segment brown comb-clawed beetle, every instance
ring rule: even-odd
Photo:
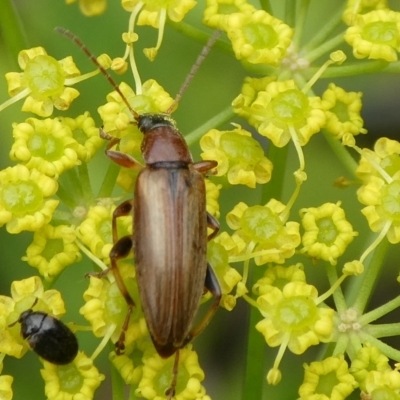
[[[120,204],[114,212],[112,222],[114,245],[110,253],[111,267],[120,290],[128,303],[129,309],[116,350],[120,355],[124,350],[124,339],[130,315],[135,304],[128,292],[117,266],[117,260],[126,257],[133,247],[134,251],[138,285],[143,311],[154,346],[161,357],[167,358],[175,354],[172,382],[166,393],[169,399],[174,397],[178,371],[179,351],[206,327],[219,305],[221,297],[221,290],[217,279],[206,258],[207,242],[216,236],[220,225],[206,210],[206,195],[204,175],[217,166],[217,161],[203,161],[194,163],[187,144],[169,114],[138,114],[131,106],[107,71],[101,66],[87,48],[76,36],[61,28],[57,31],[72,39],[90,57],[111,83],[131,112],[140,130],[144,136],[141,147],[145,167],[129,155],[112,149],[120,141],[101,130],[101,136],[109,141],[105,154],[118,165],[133,169],[141,169],[136,182],[133,199]],[[133,214],[133,237],[127,236],[117,239],[117,218]],[[194,321],[204,289],[210,291],[214,298],[214,302],[202,319],[193,326]],[[207,236],[207,227],[213,228],[213,232]]]

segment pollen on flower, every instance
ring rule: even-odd
[[[303,382],[299,389],[300,400],[306,400],[312,398],[322,398],[342,400],[346,399],[354,390],[358,385],[354,378],[350,373],[347,363],[342,355],[335,357],[329,357],[320,362],[313,362],[310,364],[304,364],[305,373]]]
[[[346,219],[344,211],[340,206],[340,201],[337,204],[327,203],[317,208],[312,207],[300,210],[300,215],[302,220],[302,224],[305,231],[302,238],[303,247],[301,250],[302,253],[306,253],[311,257],[328,261],[333,265],[336,265],[338,257],[342,255],[358,233],[353,230],[352,226]]]
[[[18,60],[19,65],[24,73],[12,72],[6,74],[9,95],[14,96],[18,99],[17,95],[26,92],[27,97],[21,111],[32,112],[42,117],[47,117],[51,115],[54,107],[61,110],[67,109],[71,103],[80,93],[75,89],[64,86],[69,84],[68,79],[81,75],[73,62],[71,57],[58,61],[48,55],[42,47],[32,48],[33,49],[24,50],[19,53]]]
[[[58,188],[57,182],[53,179],[41,173],[35,169],[30,170],[24,165],[19,164],[13,167],[9,167],[4,170],[0,171],[0,226],[6,224],[6,228],[9,233],[19,233],[24,230],[35,231],[39,229],[50,221],[53,213],[59,202],[60,201],[51,198],[56,192]]]
[[[349,27],[346,32],[344,38],[353,48],[353,55],[359,59],[365,58],[374,59],[382,59],[389,62],[397,61],[398,57],[397,53],[400,51],[400,13],[387,9],[380,9],[358,16],[354,25]]]
[[[56,178],[66,170],[74,167],[79,163],[76,151],[74,149],[75,141],[73,137],[70,128],[62,123],[58,118],[52,119],[39,120],[35,118],[28,118],[25,123],[13,124],[13,131],[14,141],[10,153],[10,158],[23,163],[30,169],[35,168],[43,174]]]
[[[97,388],[105,378],[104,374],[100,374],[96,367],[93,365],[93,361],[82,352],[78,352],[77,356],[72,363],[65,365],[55,365],[43,360],[43,369],[41,369],[41,374],[45,382],[45,391],[46,395],[49,400],[54,400],[62,398],[75,398],[90,399],[94,398],[94,393]]]
[[[238,126],[235,130],[229,131],[220,131],[213,129],[201,138],[200,145],[203,151],[201,155],[204,160],[216,160],[218,163],[217,176],[227,175],[228,182],[233,185],[240,184],[247,185],[248,187],[255,188],[257,183],[261,184],[266,183],[270,180],[273,166],[271,162],[265,157],[264,152],[259,142],[252,138],[251,133]]]
[[[344,133],[350,133],[354,135],[367,133],[367,130],[363,128],[363,120],[360,115],[362,104],[361,100],[362,92],[346,92],[341,88],[332,83],[330,83],[327,90],[322,94],[322,108],[326,114],[326,122],[324,129],[333,134],[336,138],[341,139]]]
[[[79,261],[81,257],[79,249],[75,243],[76,238],[76,234],[73,228],[69,226],[61,225],[56,227],[46,224],[43,228],[35,232],[33,242],[27,247],[26,254],[22,259],[31,266],[38,269],[39,273],[47,280],[51,280],[56,276],[67,266]]]
[[[280,20],[274,17],[263,10],[256,10],[252,12],[233,13],[219,23],[223,23],[222,29],[226,31],[228,36],[232,43],[232,47],[238,60],[244,59],[249,62],[255,64],[264,64],[277,66],[285,56],[292,39],[293,34],[293,30],[287,25]]]

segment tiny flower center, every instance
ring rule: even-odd
[[[301,296],[288,298],[282,301],[278,304],[275,313],[279,325],[285,330],[293,331],[302,329],[310,325],[316,318],[318,314],[316,305],[312,300]]]
[[[221,135],[220,144],[221,148],[226,154],[229,158],[237,162],[241,163],[246,163],[247,165],[251,165],[256,163],[260,161],[263,157],[263,151],[259,143],[250,137],[237,134],[232,132]]]
[[[58,379],[59,377],[60,392],[66,392],[72,394],[78,394],[84,382],[83,376],[81,375],[79,371],[76,367],[74,363],[70,364],[61,366],[58,366],[57,371]]]
[[[249,43],[256,49],[263,49],[267,48],[270,49],[274,47],[278,44],[278,36],[274,29],[269,25],[255,24],[250,24],[244,26],[243,31],[244,35]]]
[[[395,181],[385,186],[382,190],[382,197],[381,202],[383,210],[387,216],[391,219],[396,221],[400,221],[400,181]]]
[[[281,231],[283,227],[282,221],[279,218],[273,211],[266,207],[260,206],[254,206],[246,209],[240,221],[240,226],[245,234],[252,238],[254,241],[263,243],[274,242]]]
[[[338,101],[335,105],[330,111],[335,114],[340,122],[345,122],[350,120],[349,114],[348,111],[348,106],[344,103],[340,101]]]
[[[88,138],[88,137],[83,129],[79,128],[72,130],[73,139],[74,138],[79,144],[84,145],[85,145],[86,141]]]
[[[112,234],[112,227],[111,222],[108,218],[107,220],[101,220],[97,225],[97,230],[98,234],[102,240],[106,243],[112,243],[113,239]]]
[[[43,200],[43,195],[37,184],[35,182],[27,181],[11,182],[4,186],[2,191],[0,191],[1,195],[1,200],[4,205],[4,207],[14,214],[19,215],[24,215],[33,212],[39,208]]]
[[[368,24],[364,26],[362,35],[365,40],[375,43],[382,44],[386,44],[393,47],[396,47],[397,40],[399,35],[397,29],[395,22],[385,21],[376,21]]]
[[[324,395],[328,397],[329,398],[331,398],[332,390],[339,382],[337,378],[335,370],[323,375],[319,376],[318,384],[315,390],[315,393],[320,395]]]
[[[55,255],[60,254],[64,251],[63,239],[48,239],[44,248],[41,254],[47,261],[50,261]]]
[[[42,98],[57,95],[63,91],[64,87],[65,76],[62,68],[58,61],[51,57],[46,55],[38,55],[27,63],[24,73],[27,81],[27,84],[33,95]]]
[[[334,223],[331,218],[321,218],[316,221],[316,224],[319,230],[317,237],[317,241],[325,244],[328,246],[333,245],[337,237],[338,233],[336,225]]]
[[[165,396],[166,392],[169,388],[171,383],[172,377],[172,372],[173,366],[172,362],[168,362],[158,371],[154,378],[154,389],[160,398]],[[175,393],[178,394],[185,389],[190,376],[187,370],[184,365],[179,365],[177,377],[177,385],[175,389]],[[171,361],[174,359],[171,357]]]
[[[61,139],[55,137],[47,134],[44,134],[40,132],[36,132],[31,138],[27,144],[33,156],[39,157],[51,162],[60,159],[63,154],[64,146]]]
[[[125,319],[127,312],[127,304],[125,299],[118,288],[117,284],[114,282],[108,286],[104,307],[104,320],[109,323],[114,323],[121,327]]]
[[[280,119],[283,123],[294,123],[299,122],[305,119],[307,115],[309,109],[309,105],[307,96],[298,89],[289,89],[279,94],[271,101],[271,105],[272,111],[276,118]]]

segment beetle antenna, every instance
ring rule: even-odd
[[[222,32],[221,30],[216,30],[213,34],[208,40],[192,67],[184,82],[178,92],[172,104],[167,111],[167,114],[170,114],[171,112],[176,106],[179,102],[187,88],[197,72],[199,68],[209,53],[211,49],[217,40],[220,36]]]
[[[58,33],[66,37],[76,44],[88,57],[97,67],[100,71],[107,79],[116,91],[121,97],[124,102],[132,114],[136,122],[139,118],[139,114],[133,109],[124,95],[115,81],[107,70],[102,66],[94,55],[89,49],[79,38],[79,37],[74,34],[70,31],[64,28],[60,27],[56,27],[55,30]]]

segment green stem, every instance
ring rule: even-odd
[[[400,351],[395,349],[392,347],[384,343],[378,339],[366,332],[362,331],[359,332],[359,337],[360,337],[363,343],[369,343],[369,344],[378,348],[378,350],[389,358],[399,362],[400,360]]]
[[[112,391],[112,399],[115,400],[124,400],[125,398],[124,391],[125,385],[121,376],[117,369],[111,364],[111,371]]]
[[[301,0],[300,4],[297,17],[295,23],[295,33],[293,41],[296,49],[298,49],[299,48],[303,32],[304,27],[310,2],[310,0]]]
[[[368,257],[366,262],[364,264],[364,272],[361,276],[351,279],[346,291],[348,295],[347,303],[356,309],[357,313],[361,316],[372,294],[373,290],[382,268],[384,259],[387,253],[389,242],[385,239],[377,246],[372,254],[372,257]]]
[[[323,131],[323,135],[333,152],[344,167],[346,168],[353,178],[358,179],[355,173],[358,165],[345,146],[342,145],[340,141],[331,134],[327,132]]]
[[[79,177],[80,181],[83,192],[83,197],[86,205],[94,204],[93,203],[94,199],[91,184],[87,166],[87,163],[82,163],[79,167],[78,165]]]
[[[372,322],[389,313],[399,307],[400,307],[400,296],[397,296],[397,297],[393,299],[381,306],[367,313],[366,313],[359,318],[359,322],[363,325],[366,325]]]
[[[345,354],[346,350],[348,346],[349,340],[349,336],[346,334],[339,334],[339,336],[335,347],[332,354],[334,356],[342,354]]]
[[[57,195],[61,201],[63,203],[71,210],[72,210],[76,207],[76,203],[73,196],[71,196],[71,191],[66,189],[61,183],[59,180],[59,187],[58,185]]]
[[[391,337],[400,335],[400,323],[394,323],[390,324],[383,324],[371,325],[367,327],[366,327],[365,331],[372,336],[376,338],[385,337]]]
[[[231,106],[228,107],[199,127],[184,137],[189,147],[200,139],[205,133],[214,128],[218,127],[233,118],[235,115]]]
[[[344,312],[347,308],[346,302],[342,291],[341,287],[339,287],[333,292],[333,297],[337,311],[339,314]],[[338,276],[336,268],[336,266],[333,266],[329,264],[326,267],[326,271],[330,285],[331,286],[335,284],[338,280]]]
[[[69,190],[70,188],[75,204],[77,205],[81,204],[83,199],[83,194],[82,185],[79,176],[77,172],[77,169],[74,168],[67,171],[63,174],[66,178],[68,182]]]
[[[334,15],[327,19],[325,24],[321,27],[304,48],[304,52],[305,54],[319,46],[326,41],[329,36],[339,27],[342,22],[343,9],[340,7],[338,11]]]
[[[292,27],[296,26],[295,25],[296,17],[296,10],[297,0],[286,0],[284,4],[285,4],[285,11],[284,20],[286,24]]]
[[[112,162],[110,163],[109,164],[108,169],[105,175],[97,197],[100,198],[106,198],[111,197],[120,168],[118,165],[113,162]]]
[[[368,61],[353,63],[348,65],[332,66],[326,69],[320,78],[325,78],[346,77],[350,76],[368,74],[378,72],[385,72],[389,68],[387,62],[382,60],[375,61]],[[310,67],[307,71],[307,76],[312,77],[319,69],[319,67]]]
[[[342,32],[325,42],[318,47],[313,50],[306,53],[305,55],[307,59],[310,63],[319,58],[323,55],[330,52],[338,47],[344,40],[344,33]]]
[[[5,45],[7,54],[10,54],[13,61],[10,60],[10,65],[16,66],[17,65],[16,61],[18,57],[18,53],[23,49],[29,47],[27,37],[24,31],[22,23],[19,17],[15,6],[13,0],[0,0],[0,17],[1,35],[0,40]],[[4,60],[2,60],[3,64]]]
[[[262,9],[272,15],[273,15],[272,8],[269,0],[260,0],[260,5]]]

